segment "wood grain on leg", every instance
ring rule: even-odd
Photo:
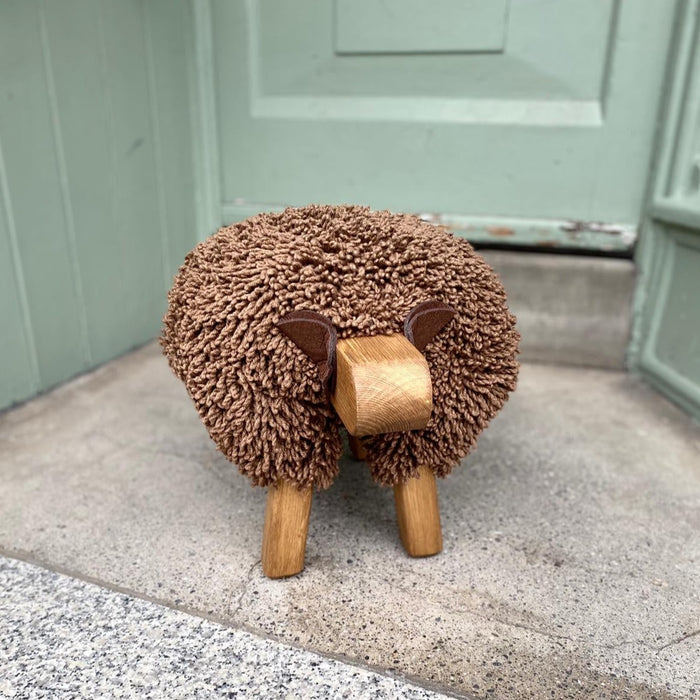
[[[312,487],[301,490],[290,482],[280,481],[277,485],[268,489],[262,548],[262,566],[264,574],[270,578],[280,578],[294,575],[303,570],[312,495]]]
[[[404,548],[410,556],[419,557],[434,555],[442,551],[442,537],[435,476],[428,467],[420,467],[417,476],[404,483],[394,487],[394,491],[399,531]]]

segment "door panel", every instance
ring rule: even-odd
[[[452,217],[452,227],[490,232],[504,217],[518,221],[509,227],[516,243],[523,232],[552,226],[573,244],[586,225],[560,232],[567,221],[619,223],[616,234],[601,233],[602,238],[626,234],[622,248],[630,245],[641,207],[675,4],[666,0],[600,1],[577,0],[444,3],[445,16],[462,25],[484,26],[482,43],[468,32],[439,33],[441,19],[434,3],[380,3],[366,16],[356,2],[258,0],[236,3],[215,0],[211,6],[213,75],[221,178],[217,181],[224,220],[276,205],[345,201]],[[415,30],[416,22],[429,28],[424,37]],[[368,17],[380,25],[367,34]]]
[[[335,0],[334,30],[336,54],[397,53],[442,53],[488,51],[501,51],[504,46],[509,0],[434,0],[428,4],[421,0],[385,0],[381,3],[374,0]]]
[[[672,243],[665,278],[660,292],[658,325],[656,332],[655,354],[658,361],[662,364],[673,368],[677,374],[700,383],[700,237],[689,233],[675,232],[671,234]]]
[[[668,92],[653,195],[644,225],[642,241],[637,257],[639,280],[636,295],[635,333],[630,351],[631,364],[642,371],[652,383],[700,419],[700,54],[697,50],[698,42],[700,1],[690,0],[685,6],[674,41],[675,53]]]

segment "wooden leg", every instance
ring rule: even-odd
[[[364,461],[367,455],[366,451],[359,438],[355,437],[351,435],[348,435],[349,440],[349,444],[353,458],[359,461]]]
[[[400,537],[405,549],[410,556],[419,557],[434,555],[442,551],[442,537],[435,477],[431,470],[426,467],[419,467],[418,476],[394,487],[394,492]]]
[[[262,548],[262,566],[264,574],[271,579],[292,576],[303,570],[312,494],[312,487],[300,490],[293,483],[281,481],[276,486],[268,488]]]

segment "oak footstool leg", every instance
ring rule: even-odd
[[[348,435],[351,453],[354,459],[358,461],[364,461],[367,455],[366,451],[359,438],[351,435]]]
[[[296,485],[289,482],[281,481],[276,485],[268,488],[262,548],[262,566],[264,574],[270,578],[281,578],[295,575],[303,570],[306,544],[312,496],[312,486],[301,490]]]
[[[442,535],[435,477],[432,471],[426,467],[420,467],[417,476],[394,487],[394,492],[400,538],[407,553],[414,557],[422,557],[437,554],[442,550]]]

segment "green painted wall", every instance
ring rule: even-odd
[[[664,99],[663,130],[660,138],[653,185],[650,192],[640,247],[637,252],[638,284],[636,295],[634,336],[630,349],[630,364],[658,388],[696,417],[700,419],[700,54],[697,50],[700,27],[700,0],[688,0],[679,16],[673,42],[674,50],[668,66],[667,92]]]
[[[190,85],[192,21],[188,0],[4,0],[0,5],[0,318],[3,322],[0,337],[0,407],[7,406],[143,343],[156,335],[172,275],[195,240],[195,222]]]

